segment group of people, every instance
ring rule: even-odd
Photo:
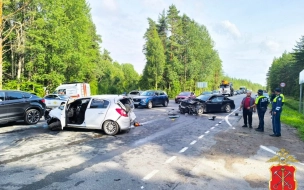
[[[272,116],[272,120],[273,134],[270,134],[270,136],[275,137],[280,137],[281,135],[281,126],[280,117],[282,112],[282,108],[285,100],[280,88],[276,88],[272,93],[270,100],[265,96],[263,95],[264,91],[262,90],[258,90],[256,98],[251,97],[251,92],[247,92],[246,97],[242,100],[241,105],[239,109],[240,111],[243,110],[243,114],[244,124],[242,127],[247,127],[252,128],[252,114],[257,111],[258,116],[259,120],[259,124],[257,128],[255,130],[259,132],[264,132],[264,117],[268,106],[271,102],[272,106],[270,113]]]

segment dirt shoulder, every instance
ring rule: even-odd
[[[304,143],[299,138],[295,129],[282,124],[282,137],[271,137],[272,131],[271,118],[268,112],[265,116],[265,128],[263,133],[254,130],[258,125],[258,119],[257,114],[253,114],[253,129],[242,128],[243,122],[243,118],[233,126],[235,129],[231,128],[226,131],[218,133],[215,137],[216,144],[208,151],[202,154],[202,159],[191,172],[191,173],[199,178],[195,182],[205,189],[268,189],[268,183],[270,179],[270,174],[269,169],[272,165],[278,163],[267,163],[266,161],[274,156],[273,151],[277,151],[282,148],[288,150],[291,155],[294,155],[301,163],[294,164],[297,167],[296,178],[298,182],[298,189],[304,189],[304,165],[300,164],[304,162]],[[229,117],[237,117],[232,115]]]

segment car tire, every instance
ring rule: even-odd
[[[199,115],[203,115],[204,113],[204,107],[202,106],[198,106],[196,110],[197,110],[197,114]]]
[[[231,112],[231,108],[230,104],[226,104],[224,107],[224,111],[227,113]]]
[[[51,131],[55,131],[62,130],[61,123],[60,121],[57,121],[50,123],[48,126]]]
[[[147,105],[147,108],[150,109],[153,107],[153,104],[150,100]]]
[[[24,121],[25,119],[25,123],[30,125],[33,124],[37,124],[39,122],[40,118],[40,111],[36,109],[28,109],[30,110],[26,111],[25,117]]]
[[[118,124],[117,122],[108,120],[107,122],[106,120],[103,124],[103,130],[107,135],[111,135],[111,136],[115,135],[119,132],[119,128],[120,129]]]
[[[163,106],[166,107],[168,106],[168,101],[166,100],[163,102]]]

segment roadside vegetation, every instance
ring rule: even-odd
[[[144,35],[145,42],[143,52],[146,57],[145,68],[142,74],[138,73],[131,63],[120,63],[110,56],[110,52],[102,46],[102,38],[98,35],[90,13],[90,7],[85,0],[70,1],[60,0],[45,1],[39,0],[28,0],[24,1],[4,1],[3,7],[0,7],[3,11],[3,24],[0,28],[2,37],[3,57],[0,63],[0,89],[14,89],[35,92],[40,96],[44,96],[44,86],[51,92],[62,83],[71,82],[86,82],[90,83],[92,94],[118,94],[137,89],[145,90],[150,89],[158,89],[165,90],[171,98],[182,91],[189,90],[199,93],[203,89],[197,89],[196,82],[208,82],[208,86],[205,90],[216,90],[223,79],[234,83],[235,90],[244,85],[253,90],[261,88],[261,84],[255,84],[247,80],[231,78],[224,75],[220,56],[214,47],[214,43],[206,27],[190,18],[185,14],[181,14],[175,6],[171,5],[168,10],[161,13],[157,22],[148,18],[149,27]]]
[[[268,90],[273,90],[278,87],[280,87],[280,83],[284,82],[286,85],[283,90],[283,94],[289,96],[290,96],[298,100],[299,98],[300,87],[299,82],[299,74],[304,68],[304,36],[302,36],[295,46],[291,52],[284,52],[279,58],[275,57],[269,70],[267,74],[267,86]]]
[[[285,104],[283,107],[283,109],[281,117],[281,122],[285,123],[285,124],[295,128],[298,130],[299,135],[302,140],[304,140],[304,117],[303,113],[300,113],[298,112],[299,108],[299,101],[292,99],[294,98],[289,97],[285,97]]]

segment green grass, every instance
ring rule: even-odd
[[[285,97],[285,104],[283,107],[283,109],[281,117],[281,122],[282,122],[288,125],[297,129],[299,133],[300,138],[303,140],[304,140],[304,116],[303,114],[298,112],[299,106],[299,101],[293,100],[295,99]]]

